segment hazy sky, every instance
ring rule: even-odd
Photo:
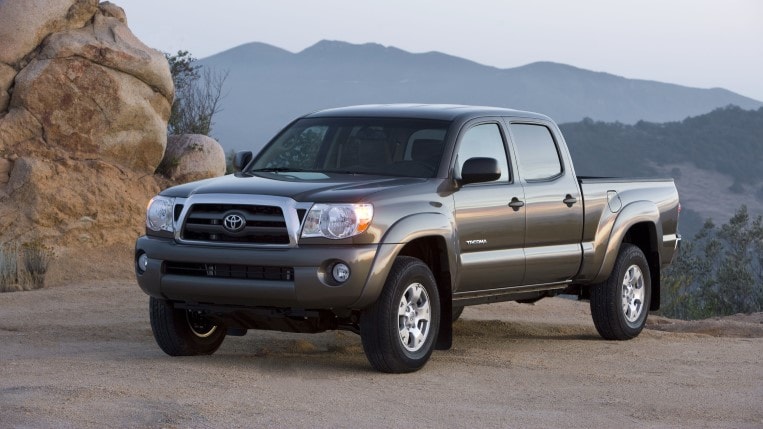
[[[537,61],[553,61],[627,77],[660,81],[703,88],[720,87],[763,101],[763,0],[722,0],[557,1],[471,0],[465,1],[403,0],[368,1],[364,0],[227,0],[223,1],[197,0],[112,0],[126,10],[129,25],[135,34],[151,47],[167,52],[183,49],[200,58],[249,42],[259,41],[297,52],[323,39],[361,43],[374,42],[414,52],[438,51],[500,68],[514,67]]]

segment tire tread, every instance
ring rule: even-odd
[[[439,325],[439,306],[439,297],[437,296],[436,283],[428,267],[419,259],[406,256],[400,256],[395,259],[384,287],[377,301],[361,314],[361,339],[364,351],[373,368],[379,371],[387,373],[404,373],[416,371],[425,365],[432,352]],[[399,298],[396,292],[396,287],[411,270],[418,268],[425,268],[428,279],[434,287],[434,291],[429,291],[432,310],[432,319],[430,329],[429,345],[422,358],[418,359],[410,359],[400,353],[399,339],[386,323],[385,312],[397,308]]]
[[[651,295],[651,284],[648,264],[644,255],[640,248],[630,243],[623,243],[621,247],[611,274],[604,282],[594,285],[591,290],[590,301],[590,306],[592,318],[597,331],[606,340],[628,340],[638,336],[646,322],[646,314],[640,326],[633,328],[627,325],[622,314],[621,304],[621,278],[623,271],[635,259],[640,263],[645,279],[645,287],[649,288],[645,297],[647,302],[643,311],[648,313],[648,301]]]
[[[150,322],[155,340],[161,349],[170,356],[184,356],[209,355],[215,352],[221,345],[225,337],[225,332],[222,326],[218,326],[217,331],[207,338],[202,339],[194,336],[189,327],[183,310],[176,309],[167,301],[151,297],[149,305]]]

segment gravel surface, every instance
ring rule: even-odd
[[[358,336],[345,331],[308,335],[251,331],[244,337],[229,337],[214,356],[174,358],[164,355],[153,340],[148,320],[147,298],[130,278],[61,285],[38,291],[0,294],[0,427],[211,427],[406,427],[411,428],[472,427],[644,427],[763,427],[763,319],[758,315],[713,320],[715,328],[658,318],[635,340],[624,342],[603,341],[595,333],[587,304],[558,298],[543,300],[534,305],[506,303],[466,308],[462,320],[456,322],[453,350],[436,352],[422,371],[404,376],[375,373],[365,359]]]

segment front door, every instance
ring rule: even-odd
[[[491,182],[468,184],[454,193],[456,222],[459,238],[459,288],[456,293],[461,293],[504,288],[523,284],[525,268],[525,259],[523,248],[525,237],[525,207],[509,207],[512,200],[522,202],[524,198],[523,187],[514,179],[510,159],[507,155],[505,137],[497,120],[473,124],[460,136],[455,171],[456,177],[460,177],[460,168],[467,159],[475,157],[488,157],[497,159],[502,173],[499,179]]]

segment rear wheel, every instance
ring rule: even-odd
[[[626,340],[636,337],[642,330],[646,322],[651,295],[651,280],[649,266],[646,258],[639,247],[625,242],[621,247],[611,274],[605,282],[593,286],[591,290],[591,299],[590,304],[592,316],[596,329],[603,338],[611,340]]]
[[[418,370],[427,362],[431,355],[439,329],[440,317],[440,307],[439,296],[435,280],[428,266],[418,259],[410,257],[397,257],[380,296],[376,302],[362,313],[360,322],[361,338],[365,354],[373,367],[379,371],[391,373],[404,373]]]
[[[164,352],[171,356],[187,356],[212,354],[218,349],[225,337],[225,328],[217,325],[204,316],[203,312],[183,309],[177,309],[168,301],[151,297],[149,305],[151,326],[156,342]]]

